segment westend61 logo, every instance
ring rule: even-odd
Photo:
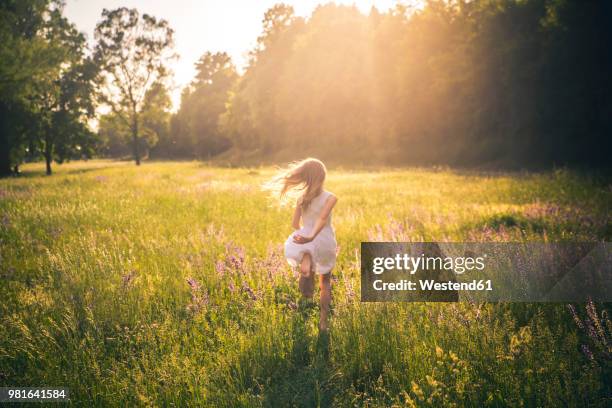
[[[361,244],[361,300],[366,302],[393,301],[498,301],[533,302],[578,302],[590,299],[603,302],[612,301],[612,252],[610,243],[425,243],[367,242]]]

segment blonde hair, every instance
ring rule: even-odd
[[[263,185],[263,188],[270,191],[279,198],[281,204],[287,204],[292,198],[297,199],[297,204],[302,206],[302,209],[307,209],[313,199],[319,195],[323,190],[323,184],[325,180],[327,171],[325,166],[320,160],[313,158],[308,158],[303,160],[291,163],[286,168],[281,170],[277,175]]]

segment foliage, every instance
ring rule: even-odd
[[[61,13],[61,9],[54,9],[49,13],[48,26],[44,31],[45,40],[59,48],[61,55],[54,72],[35,84],[35,92],[31,99],[30,104],[37,119],[34,135],[40,135],[40,148],[45,158],[47,169],[47,175],[51,174],[51,163],[54,158],[60,162],[74,155],[79,158],[93,148],[92,133],[87,127],[86,120],[94,115],[94,104],[93,97],[95,90],[94,82],[98,73],[97,66],[89,59],[85,57],[85,38]]]
[[[157,150],[161,156],[183,156],[201,158],[207,158],[218,154],[228,149],[230,145],[228,138],[221,133],[218,122],[221,114],[225,111],[228,95],[238,76],[229,56],[225,53],[212,53],[208,52],[203,55],[196,64],[196,77],[189,87],[183,90],[180,109],[172,119],[171,126],[171,133],[166,139],[161,141]]]
[[[383,13],[374,9],[366,16],[353,7],[330,4],[317,7],[307,19],[295,16],[291,7],[278,4],[265,14],[262,32],[248,66],[228,100],[228,107],[221,120],[224,132],[232,141],[236,152],[253,152],[261,159],[286,160],[295,158],[287,152],[297,151],[342,162],[350,161],[418,164],[489,165],[509,167],[546,166],[557,164],[607,166],[611,127],[610,109],[612,53],[605,44],[612,39],[612,27],[606,23],[612,16],[612,5],[604,1],[532,0],[456,1],[430,0],[417,9],[402,5]]]
[[[103,20],[98,23],[95,30],[96,45],[95,50],[96,61],[100,64],[105,78],[104,102],[111,107],[113,113],[130,131],[133,156],[136,164],[140,164],[141,155],[142,121],[147,119],[150,123],[153,118],[144,119],[144,109],[148,107],[150,112],[152,107],[146,103],[147,97],[152,98],[156,95],[160,96],[164,81],[168,75],[168,61],[174,57],[171,51],[173,44],[173,31],[165,20],[156,18],[147,14],[140,15],[138,10],[122,7],[114,10],[104,9],[102,15]],[[154,145],[155,138],[148,137],[147,141]],[[164,109],[162,104],[157,109]]]
[[[167,21],[127,8],[104,10],[95,32],[96,46],[90,56],[83,37],[62,14],[63,0],[7,0],[0,2],[0,146],[0,176],[11,174],[21,162],[45,158],[50,173],[52,161],[91,157],[95,153],[125,156],[128,143],[137,164],[144,155],[206,159],[219,155],[224,162],[243,164],[295,160],[297,151],[339,163],[372,163],[500,168],[568,166],[609,167],[612,94],[612,53],[607,45],[612,41],[612,3],[600,0],[435,0],[397,5],[383,12],[373,8],[366,15],[354,7],[331,3],[318,6],[309,16],[297,16],[290,5],[277,4],[263,14],[262,31],[243,71],[239,74],[226,53],[204,53],[196,65],[196,78],[183,90],[180,109],[171,115],[167,93],[174,34]],[[107,105],[113,118],[98,118],[105,127],[95,136],[88,126],[95,109]],[[99,81],[104,83],[97,101]]]
[[[139,142],[139,152],[145,152],[151,146],[155,146],[159,140],[168,140],[171,112],[170,114],[171,104],[170,96],[164,83],[158,82],[152,85],[145,95],[141,112],[138,116]],[[100,117],[98,129],[98,135],[101,146],[98,153],[113,157],[130,156],[129,146],[132,141],[132,130],[122,116],[112,111]]]
[[[46,1],[26,0],[17,2],[5,1],[0,4],[0,106],[1,123],[0,136],[2,140],[1,175],[8,175],[11,165],[17,165],[24,159],[26,151],[30,159],[36,158],[39,151],[44,154],[47,164],[47,173],[51,172],[51,160],[61,161],[75,156],[90,155],[93,146],[92,135],[85,122],[93,115],[94,91],[97,68],[85,55],[85,39],[62,14],[63,4],[59,1]]]

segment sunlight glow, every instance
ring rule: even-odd
[[[280,0],[263,0],[259,1],[241,0],[210,1],[194,0],[167,1],[163,0],[67,0],[65,11],[68,18],[76,23],[79,29],[85,32],[93,45],[93,31],[104,8],[112,9],[123,6],[138,9],[142,12],[167,19],[175,32],[175,48],[180,57],[171,65],[174,72],[174,83],[172,94],[174,109],[178,109],[181,89],[190,83],[195,73],[194,65],[202,54],[207,51],[225,51],[229,53],[239,70],[243,70],[247,62],[248,52],[254,47],[262,29],[261,24],[264,12]],[[420,4],[420,0],[405,1],[391,0],[335,0],[336,4],[354,5],[367,15],[373,6],[382,12],[394,7],[399,3],[411,5]],[[282,2],[293,6],[297,16],[309,16],[318,5],[330,2],[319,0],[286,0]]]

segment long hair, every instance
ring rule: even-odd
[[[307,209],[313,199],[319,195],[322,191],[327,171],[325,166],[320,160],[313,158],[308,158],[301,161],[291,163],[274,177],[263,185],[263,188],[271,192],[280,199],[281,204],[287,204],[292,198],[297,200],[298,205],[301,205],[303,210]]]

